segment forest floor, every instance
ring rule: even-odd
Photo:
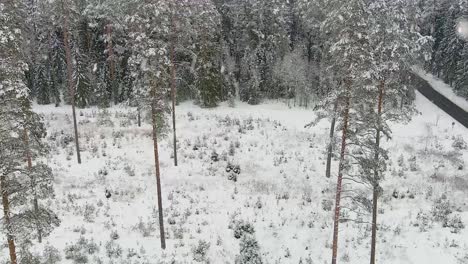
[[[160,250],[153,149],[150,125],[146,122],[138,128],[134,109],[122,107],[100,110],[96,108],[79,110],[78,115],[83,164],[77,165],[74,148],[70,107],[35,106],[35,110],[44,115],[52,150],[48,160],[55,174],[56,199],[48,201],[61,218],[61,224],[43,244],[33,247],[39,253],[46,244],[58,248],[62,255],[62,263],[106,263],[196,263],[195,259],[207,263],[233,263],[239,251],[239,240],[234,237],[234,231],[244,222],[253,225],[264,263],[329,263],[330,259],[337,160],[333,162],[333,177],[325,178],[325,152],[330,125],[326,119],[310,129],[303,126],[315,118],[312,110],[290,108],[279,102],[270,102],[255,106],[239,103],[233,108],[223,105],[213,109],[202,109],[190,103],[183,103],[177,107],[178,154],[179,166],[173,166],[171,129],[167,129],[167,136],[160,140],[160,156],[164,213],[168,248],[164,251]],[[468,152],[461,139],[468,143],[468,130],[457,123],[452,127],[452,119],[418,93],[416,103],[420,113],[407,125],[393,125],[393,140],[385,142],[390,152],[390,160],[380,200],[377,260],[383,264],[445,264],[468,263],[468,228],[463,228],[459,220],[468,225]],[[355,213],[357,207],[345,197],[344,218],[354,219],[340,223],[339,263],[367,263],[370,249],[370,213]],[[358,193],[360,197],[371,197],[371,191],[348,182],[350,193]],[[229,179],[232,172],[225,171],[228,163],[241,167],[236,182]],[[219,155],[219,161],[212,161],[213,151]],[[105,196],[106,188],[112,195],[108,200]]]

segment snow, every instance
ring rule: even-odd
[[[465,39],[468,40],[468,20],[466,19],[462,19],[458,22],[457,27],[457,32],[460,37]]]
[[[170,131],[160,142],[161,170],[164,212],[168,247],[164,252],[160,249],[156,209],[156,190],[150,124],[136,127],[135,108],[113,107],[106,113],[96,108],[78,110],[83,164],[77,165],[73,142],[66,145],[60,143],[65,135],[71,135],[70,107],[35,106],[35,110],[44,114],[50,142],[53,146],[48,161],[56,176],[56,199],[51,202],[63,222],[45,242],[57,247],[61,251],[81,237],[94,240],[100,247],[99,252],[89,256],[91,263],[98,263],[95,257],[109,263],[104,244],[109,243],[111,233],[116,230],[120,237],[114,241],[123,248],[123,255],[112,260],[124,263],[194,263],[192,249],[201,239],[210,243],[207,257],[211,263],[233,263],[239,251],[239,242],[228,227],[234,215],[253,224],[264,263],[298,263],[309,258],[315,263],[327,263],[331,257],[331,245],[333,218],[333,211],[324,210],[323,201],[333,201],[336,178],[337,160],[333,164],[333,178],[325,178],[325,147],[327,143],[329,122],[323,121],[313,128],[303,128],[316,116],[312,110],[291,108],[277,101],[272,101],[256,106],[236,102],[236,108],[230,108],[226,103],[214,109],[202,109],[188,101],[177,106],[178,145],[179,167],[173,167]],[[419,211],[430,214],[434,201],[444,193],[457,208],[464,223],[468,223],[468,176],[466,170],[458,170],[458,159],[468,164],[467,150],[453,150],[453,137],[461,137],[468,141],[468,130],[457,124],[452,128],[453,120],[418,93],[415,104],[421,113],[407,125],[392,125],[394,139],[385,143],[389,147],[391,163],[383,185],[384,192],[380,200],[378,252],[377,258],[380,263],[419,264],[451,264],[466,263],[468,244],[468,232],[466,228],[455,234],[437,222],[424,233],[414,226]],[[370,239],[368,225],[352,222],[340,224],[339,260],[349,258],[349,263],[364,263],[368,261]],[[210,156],[214,149],[222,158],[225,151],[228,161],[242,168],[236,183],[227,179],[226,161],[211,162]],[[414,155],[417,160],[417,168],[413,171],[409,160]],[[405,198],[392,198],[394,190],[406,194]],[[85,209],[91,206],[96,210],[83,217]],[[128,257],[128,249],[134,249],[138,256]],[[105,198],[105,189],[111,190],[112,196],[109,200]],[[148,234],[142,233],[142,225],[151,227]],[[400,166],[396,160],[404,155],[404,165]],[[229,154],[231,142],[235,146],[233,156]],[[61,264],[74,263],[69,259],[62,258]],[[363,215],[363,221],[369,221],[371,215]],[[38,253],[43,248],[36,246]]]
[[[426,72],[422,69],[414,66],[413,70],[415,73],[425,80],[437,91],[443,95],[448,99],[461,108],[468,112],[468,102],[466,99],[455,94],[452,87],[445,83],[441,80],[431,74],[430,74]]]

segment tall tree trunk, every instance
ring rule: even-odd
[[[8,245],[11,264],[17,264],[17,260],[15,243],[14,238],[12,231],[11,221],[10,219],[9,200],[8,196],[6,180],[6,176],[2,175],[0,177],[0,191],[2,196],[2,200],[4,217],[4,221],[6,229],[6,233]]]
[[[176,117],[175,113],[176,99],[176,80],[175,57],[175,50],[176,28],[174,19],[175,15],[173,15],[172,20],[172,27],[173,31],[171,45],[171,88],[172,110],[172,114],[173,136],[173,145],[174,165],[176,166],[178,165],[177,154],[177,147],[176,124]]]
[[[160,232],[161,248],[164,249],[166,248],[164,227],[162,199],[161,186],[160,172],[159,159],[158,145],[157,132],[157,121],[156,117],[157,113],[156,106],[156,95],[155,88],[153,88],[153,100],[151,108],[152,114],[153,137],[154,149],[155,166],[156,172],[157,194],[158,202],[159,224],[160,228]]]
[[[73,81],[72,57],[71,52],[68,28],[68,10],[64,13],[66,13],[64,24],[64,42],[66,57],[67,71],[67,75],[69,90],[71,98],[72,110],[73,122],[74,126],[75,142],[76,147],[78,164],[81,164],[81,158],[79,145],[78,130],[76,115],[75,102],[75,92],[76,94],[75,87]]]
[[[382,127],[381,122],[382,109],[384,94],[385,82],[383,79],[380,84],[379,90],[378,103],[377,129],[376,133],[375,152],[374,160],[375,166],[374,170],[373,191],[372,228],[371,243],[371,249],[370,264],[375,264],[376,246],[377,222],[378,195],[379,189],[379,169],[378,165],[379,157],[379,153],[381,134]]]
[[[141,111],[140,106],[137,106],[137,119],[138,127],[141,127]]]
[[[114,104],[118,104],[119,100],[118,100],[119,95],[116,87],[115,78],[115,69],[114,56],[114,52],[112,42],[112,26],[110,23],[106,26],[107,42],[107,48],[109,64],[109,76],[111,84],[111,90],[113,95],[114,103]]]
[[[326,173],[326,177],[329,178],[331,177],[331,164],[333,153],[333,145],[336,120],[337,108],[338,104],[338,100],[336,100],[334,106],[333,114],[333,118],[331,122],[330,132],[328,150],[327,154]]]
[[[26,148],[26,155],[28,170],[29,173],[32,173],[32,159],[30,147],[30,142],[28,132],[26,128],[24,131],[24,140]],[[37,195],[35,191],[35,183],[33,179],[31,182],[31,187],[33,191],[33,206],[36,217],[40,216],[39,215],[39,207],[38,202]],[[38,242],[42,244],[42,231],[39,224],[37,226],[38,238]]]
[[[349,118],[350,102],[350,97],[351,81],[347,80],[346,83],[346,89],[345,106],[343,115],[344,121],[343,119],[342,140],[339,165],[337,184],[336,193],[335,207],[334,222],[333,236],[332,255],[332,264],[336,264],[337,262],[338,241],[339,229],[340,213],[341,205],[340,207],[342,188],[342,184],[343,172],[345,164],[346,142],[347,138]]]

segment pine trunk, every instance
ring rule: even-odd
[[[141,111],[139,105],[137,108],[137,119],[138,127],[141,127]]]
[[[9,200],[8,196],[6,180],[6,176],[2,175],[0,177],[0,191],[2,196],[2,200],[4,216],[4,221],[6,229],[6,233],[8,245],[11,264],[17,264],[17,260],[15,243],[14,238],[12,232],[11,220],[10,219]]]
[[[64,28],[64,42],[66,57],[67,71],[67,75],[69,90],[71,98],[72,110],[73,122],[74,126],[75,142],[76,147],[78,164],[81,164],[81,158],[79,144],[78,131],[76,115],[75,102],[75,87],[73,81],[72,57],[71,52],[68,28],[68,12],[65,19]]]
[[[32,174],[32,158],[30,148],[30,142],[28,132],[25,128],[24,133],[24,140],[26,148],[26,156],[28,168],[28,172]],[[32,186],[31,187],[33,191],[33,206],[36,217],[40,216],[39,215],[39,208],[37,196],[35,190],[35,186],[36,188],[34,181],[31,181]],[[39,225],[37,226],[38,236],[38,242],[42,244],[42,232]]]
[[[173,145],[174,165],[178,167],[177,152],[177,146],[176,125],[176,117],[175,113],[176,99],[176,79],[175,58],[175,24],[174,19],[172,19],[172,23],[173,33],[171,44],[171,88],[172,110],[172,114],[173,136]]]
[[[379,179],[379,170],[378,165],[379,157],[379,153],[378,151],[380,147],[381,129],[381,118],[383,101],[384,93],[385,81],[382,79],[379,90],[378,105],[378,113],[376,137],[374,162],[376,166],[374,170],[373,193],[372,225],[371,246],[371,251],[370,264],[375,264],[376,246],[377,222],[378,197]]]
[[[335,101],[333,113],[333,118],[331,123],[330,132],[329,142],[327,155],[326,172],[326,177],[329,178],[331,177],[331,164],[333,152],[333,143],[334,135],[336,120],[336,114],[338,103],[338,101]]]
[[[164,249],[166,248],[165,240],[165,236],[163,216],[162,196],[161,189],[160,169],[159,162],[158,142],[157,135],[157,121],[156,117],[157,113],[156,107],[155,92],[153,87],[153,100],[151,109],[152,111],[152,120],[153,132],[154,154],[155,161],[156,177],[157,188],[158,206],[159,220],[160,232],[161,248]]]
[[[339,166],[337,183],[336,194],[335,206],[334,223],[333,235],[332,256],[332,264],[337,264],[338,239],[339,231],[340,211],[341,207],[340,207],[342,188],[342,182],[345,159],[347,134],[348,134],[348,127],[350,104],[350,98],[349,91],[351,87],[351,82],[348,80],[346,83],[346,89],[345,106],[343,116],[342,142],[341,146]]]
[[[109,24],[106,26],[107,42],[107,48],[109,64],[109,75],[111,86],[111,90],[113,94],[114,104],[118,104],[118,92],[116,87],[115,86],[115,71],[114,56],[114,52],[112,44],[112,26],[113,25]]]

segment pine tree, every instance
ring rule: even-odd
[[[325,47],[328,53],[326,60],[326,68],[334,79],[336,78],[334,82],[343,86],[329,95],[329,102],[338,102],[342,113],[341,125],[342,129],[342,135],[340,157],[338,172],[335,205],[334,224],[332,254],[332,264],[336,264],[337,260],[339,224],[341,209],[341,199],[343,175],[347,166],[347,142],[349,134],[349,126],[352,121],[351,115],[355,106],[353,105],[356,92],[367,84],[368,80],[367,75],[367,66],[372,58],[369,41],[368,30],[369,21],[366,20],[370,16],[367,2],[363,0],[353,0],[345,2],[336,0],[338,1],[328,1],[325,11],[328,15],[322,26],[322,30],[327,37],[326,43]]]
[[[71,39],[69,30],[70,14],[69,5],[68,0],[62,0],[60,2],[64,15],[63,21],[64,21],[63,29],[65,53],[66,53],[67,77],[67,81],[71,100],[73,121],[74,127],[75,145],[77,154],[77,158],[78,164],[81,164],[81,157],[79,143],[79,136],[76,115],[75,103],[76,95],[76,88],[73,76],[73,66],[71,44]]]
[[[133,69],[140,75],[141,79],[134,88],[138,105],[145,108],[150,108],[153,131],[154,155],[155,160],[159,221],[161,245],[162,250],[166,248],[164,226],[161,187],[161,179],[159,161],[158,136],[161,128],[161,120],[165,124],[164,114],[168,107],[165,99],[168,93],[170,65],[169,46],[168,40],[171,26],[171,21],[170,17],[171,13],[170,4],[166,1],[155,1],[151,2],[133,2],[136,12],[128,16],[126,20],[130,25],[132,31],[130,35],[135,40],[132,44],[132,59]]]
[[[15,242],[31,239],[31,234],[37,233],[39,238],[49,234],[54,225],[58,224],[55,214],[45,207],[39,207],[38,199],[51,197],[52,193],[51,170],[45,165],[39,162],[33,164],[32,159],[44,155],[41,140],[45,135],[45,129],[39,116],[32,111],[29,91],[24,83],[22,74],[26,69],[21,50],[23,41],[24,25],[20,20],[25,9],[20,2],[8,1],[0,4],[0,37],[0,87],[0,99],[2,103],[0,107],[0,158],[0,191],[2,198],[3,216],[3,225],[7,239],[9,250],[10,260],[12,264],[18,263]],[[34,141],[29,141],[30,137],[34,138]],[[31,203],[32,209],[26,205]],[[24,163],[25,157],[28,163]]]

